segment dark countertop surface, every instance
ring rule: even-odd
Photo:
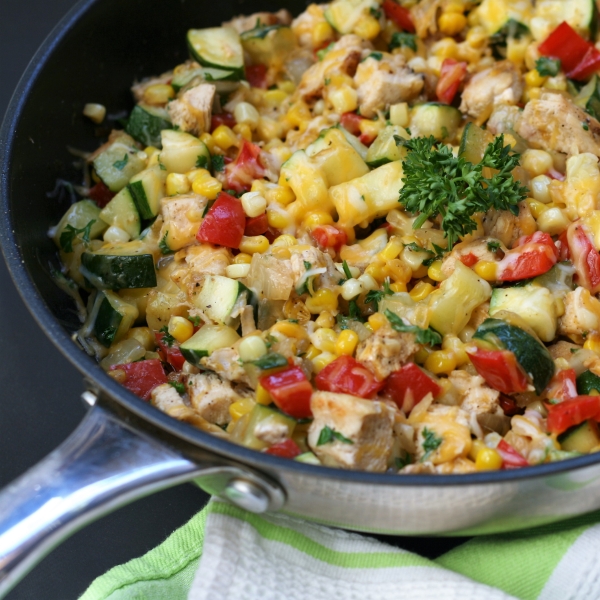
[[[77,425],[86,410],[78,397],[83,390],[82,377],[46,338],[25,307],[12,282],[3,261],[0,260],[0,325],[0,387],[0,488],[37,462],[63,441]],[[52,552],[7,596],[7,600],[71,600],[77,598],[97,576],[116,565],[143,554],[161,542],[176,528],[183,524],[207,502],[207,496],[192,484],[184,484],[140,500],[105,517],[77,533]],[[75,4],[75,0],[0,0],[2,17],[0,23],[0,115],[3,115],[15,86],[37,48],[64,14]],[[384,538],[388,541],[433,558],[459,543],[462,539]]]

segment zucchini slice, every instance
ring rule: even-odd
[[[217,94],[228,93],[239,87],[236,74],[232,71],[206,67],[193,66],[189,68],[183,69],[174,74],[171,84],[175,91],[179,92],[182,88],[191,87],[204,82],[215,84]]]
[[[81,260],[81,272],[96,288],[117,290],[124,289],[155,287],[157,283],[153,254],[149,253],[143,243],[136,241],[132,242],[108,244],[95,252],[83,252]]]
[[[193,58],[203,65],[229,71],[238,79],[242,79],[244,72],[244,64],[243,51],[239,35],[235,29],[228,27],[218,27],[220,28],[190,29],[187,34],[188,45]]]
[[[342,34],[351,33],[356,25],[368,14],[371,8],[378,9],[380,3],[372,0],[334,0],[324,11],[325,18],[335,30]]]
[[[203,311],[213,322],[228,325],[235,325],[231,316],[243,293],[244,295],[243,303],[246,304],[248,288],[238,281],[227,277],[216,275],[207,275],[198,294],[193,297],[192,301],[195,306]]]
[[[142,158],[140,158],[138,148],[136,148],[133,138],[127,134],[123,133],[115,138],[110,145],[94,158],[93,165],[96,173],[109,189],[113,192],[119,192],[122,188],[126,186],[130,179],[145,168],[147,162]]]
[[[490,343],[497,347],[511,351],[515,356],[517,361],[532,380],[536,393],[540,394],[546,387],[554,374],[555,366],[553,359],[546,347],[524,330],[503,320],[492,318],[488,318],[478,327],[473,337]]]
[[[590,395],[594,391],[600,393],[600,378],[589,370],[586,370],[577,377],[576,381],[577,391],[579,395]]]
[[[587,420],[580,424],[572,427],[557,438],[563,451],[574,452],[578,452],[583,454],[587,454],[600,444],[600,434],[598,425],[595,421]]]
[[[255,64],[264,64],[269,67],[275,65],[280,65],[291,51],[293,51],[296,45],[295,37],[290,27],[278,24],[269,26],[258,26],[241,34],[241,40],[244,51],[247,53]]]
[[[197,167],[204,168],[210,170],[212,166],[210,153],[206,145],[200,140],[194,136],[186,132],[171,130],[163,130],[161,134],[162,148],[159,159],[161,163],[169,173],[185,173]]]
[[[101,211],[93,201],[88,199],[84,199],[71,205],[67,210],[56,227],[52,236],[55,243],[60,247],[60,236],[65,232],[67,225],[80,230],[84,228],[91,221],[95,221],[90,228],[90,239],[98,238],[106,229],[107,225],[101,218]]]
[[[459,155],[463,156],[465,159],[473,164],[478,164],[482,159],[488,144],[494,141],[494,136],[488,131],[481,128],[473,122],[469,122],[465,127],[462,135],[459,150]]]
[[[164,182],[165,178],[162,171],[159,166],[153,166],[143,171],[132,177],[127,187],[136,206],[140,216],[144,219],[150,219],[155,217],[160,211],[160,201],[165,195],[165,186]]]
[[[115,226],[127,232],[131,238],[137,238],[140,234],[141,227],[139,214],[129,188],[125,187],[102,209],[99,214],[100,219],[109,226]]]
[[[99,292],[96,302],[100,303],[97,315],[95,320],[93,332],[97,339],[103,346],[108,347],[124,338],[126,334],[134,323],[139,314],[137,308],[131,304],[125,301],[113,292],[107,290],[103,292]]]
[[[396,136],[406,139],[410,138],[405,129],[399,126],[387,126],[381,130],[367,151],[366,162],[369,167],[375,168],[387,163],[404,158],[407,150],[403,147],[399,147],[394,138]]]
[[[215,350],[232,346],[240,337],[233,328],[223,325],[216,325],[206,324],[199,329],[195,334],[180,346],[180,351],[189,363],[200,366],[200,360],[204,357],[208,356]]]
[[[583,87],[575,98],[574,103],[585,110],[589,114],[598,120],[600,117],[600,81],[597,75],[595,73],[588,83]]]
[[[160,134],[163,129],[168,129],[172,128],[172,124],[170,120],[166,109],[139,104],[134,107],[126,124],[125,131],[137,141],[146,146],[151,146],[160,147],[161,142],[161,138]]]
[[[457,130],[462,118],[460,111],[452,106],[438,103],[428,103],[414,106],[411,111],[411,117],[410,128],[413,137],[427,137],[431,135],[441,141],[447,141],[453,139],[456,134]]]

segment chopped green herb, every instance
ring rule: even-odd
[[[173,254],[174,252],[168,245],[167,240],[168,234],[168,230],[167,230],[160,241],[158,245],[159,249],[160,249],[162,254],[164,255]]]
[[[349,267],[346,261],[347,260],[343,260],[342,265],[344,273],[347,279],[352,279],[353,277]]]
[[[265,339],[265,342],[267,349],[270,349],[272,345],[278,341],[273,335],[269,334],[268,334]]]
[[[273,369],[279,367],[287,366],[288,362],[286,357],[278,353],[268,353],[251,363],[263,370]]]
[[[589,129],[589,126],[587,122],[583,121],[585,122],[582,122],[582,128],[586,131],[590,130]]]
[[[417,50],[416,34],[414,34],[403,32],[397,32],[393,34],[393,35],[389,45],[389,52],[396,48],[406,47],[416,52]]]
[[[444,255],[448,252],[448,249],[441,248],[432,242],[433,247],[435,252],[434,256],[431,257],[423,261],[423,265],[428,267],[432,265],[436,261],[442,259]]]
[[[331,83],[331,79],[329,78],[325,78],[324,81],[324,85],[327,86]]]
[[[299,323],[298,319],[288,319],[288,322],[297,324]]]
[[[384,283],[384,290],[371,290],[366,294],[365,299],[365,304],[371,303],[375,303],[377,307],[385,295],[393,295],[393,292],[390,287],[387,277]]]
[[[580,349],[578,348],[572,348],[571,347],[570,352],[573,354],[577,353]]]
[[[438,436],[432,431],[425,427],[423,430],[423,438],[422,447],[425,452],[421,460],[423,462],[427,460],[430,456],[442,443],[442,438]]]
[[[168,331],[168,326],[164,325],[159,331],[159,332],[164,334],[161,341],[166,344],[168,345],[166,346],[172,347],[176,340],[175,339]]]
[[[408,244],[404,244],[404,247],[409,249],[410,251],[415,252],[425,252],[431,254],[435,254],[432,251],[427,249],[420,246],[415,242],[411,242]]]
[[[168,170],[167,169],[165,165],[163,163],[159,162],[158,165],[159,163],[159,168],[164,171]]]
[[[542,76],[556,76],[560,71],[561,67],[561,63],[560,59],[555,59],[543,56],[536,61],[535,66],[538,72]]]
[[[175,388],[177,392],[181,395],[185,394],[186,390],[185,385],[182,383],[173,381],[169,381],[168,384]]]
[[[202,168],[206,169],[208,165],[208,160],[207,156],[203,155],[198,155],[196,163],[196,167],[198,168]]]
[[[500,243],[495,241],[492,241],[487,243],[487,247],[488,251],[492,252],[496,252],[500,247]]]
[[[224,157],[221,155],[213,155],[212,158],[212,162],[213,170],[216,172],[222,172],[224,169]]]
[[[404,457],[396,457],[394,462],[397,469],[400,470],[413,462],[413,458],[411,454],[407,453],[406,453]]]
[[[192,316],[188,315],[187,319],[196,327],[199,327],[200,325],[201,320],[199,316]]]
[[[388,309],[386,309],[384,314],[395,331],[402,333],[413,333],[417,343],[428,345],[434,345],[441,344],[442,340],[442,336],[431,328],[424,329],[414,325],[406,325],[403,320]]]
[[[367,58],[372,58],[378,61],[381,61],[383,57],[383,54],[380,52],[371,52],[368,56]]]
[[[60,245],[63,251],[68,253],[73,252],[72,244],[77,236],[87,245],[90,241],[91,227],[97,220],[90,220],[82,229],[78,229],[69,224],[66,225],[65,229],[61,234],[59,239]]]
[[[349,318],[355,320],[362,321],[360,322],[364,321],[362,314],[357,304],[356,300],[353,300],[349,301]]]
[[[335,42],[331,42],[328,46],[320,50],[318,50],[316,54],[319,61],[322,61],[328,52],[333,48]]]
[[[113,164],[113,167],[119,170],[123,170],[126,165],[127,165],[129,157],[127,153],[126,153],[123,158],[123,159],[115,161]]]
[[[377,19],[380,19],[382,15],[382,12],[374,7],[370,7],[370,15]]]
[[[306,271],[310,270],[312,268],[312,264],[311,263],[307,261],[303,261],[304,266]]]
[[[354,442],[328,426],[325,426],[321,431],[317,442],[317,446],[319,446],[334,442],[336,440],[346,444],[353,444]]]

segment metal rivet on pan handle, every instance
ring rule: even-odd
[[[253,513],[265,513],[270,507],[271,501],[269,493],[259,484],[244,479],[234,478],[227,485],[223,491],[222,495],[237,506]]]

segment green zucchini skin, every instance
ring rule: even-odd
[[[84,252],[81,257],[83,274],[99,289],[109,289],[116,290],[155,287],[157,282],[153,256],[149,254],[129,255],[112,255],[96,254]]]
[[[518,362],[527,374],[531,377],[536,393],[540,394],[547,386],[555,372],[555,365],[551,355],[545,346],[524,330],[501,319],[487,318],[478,328],[472,338],[486,340],[490,338],[498,340],[506,350],[512,351]]]
[[[600,378],[589,370],[587,370],[579,375],[576,379],[576,383],[577,391],[579,395],[590,395],[591,392],[595,390],[600,392]]]
[[[172,129],[172,123],[160,116],[154,114],[149,110],[145,109],[137,104],[132,111],[125,127],[125,131],[137,141],[141,143],[145,146],[150,146],[161,147],[161,136],[160,134],[163,129]]]
[[[94,333],[98,341],[105,347],[110,347],[115,338],[123,317],[120,313],[113,308],[108,299],[104,297],[99,308],[94,327]]]

